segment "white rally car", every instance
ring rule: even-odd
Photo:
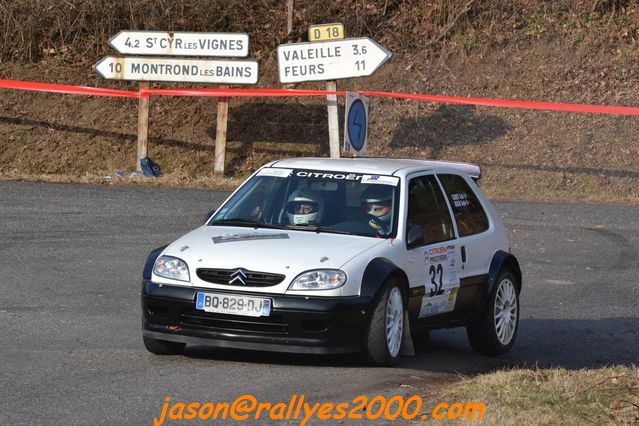
[[[391,366],[411,343],[410,336],[440,328],[465,326],[471,346],[479,353],[499,355],[511,350],[518,328],[521,273],[518,261],[510,252],[506,233],[495,210],[478,188],[480,167],[464,163],[376,158],[342,159],[299,158],[272,162],[259,169],[208,218],[205,224],[169,245],[151,252],[144,268],[142,289],[143,337],[146,348],[154,354],[180,354],[187,344],[208,345],[217,347],[305,353],[328,353],[361,352],[371,364]]]

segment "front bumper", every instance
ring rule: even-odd
[[[143,335],[147,337],[169,341],[228,348],[317,354],[359,352],[364,327],[369,318],[372,298],[359,297],[326,298],[288,295],[258,294],[272,300],[271,316],[257,318],[204,312],[195,308],[196,291],[212,291],[207,289],[153,284],[150,280],[142,280]],[[258,295],[244,291],[229,291],[214,289],[219,293]]]

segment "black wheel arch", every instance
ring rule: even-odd
[[[143,271],[143,279],[151,279],[153,267],[155,262],[161,253],[168,245],[166,245],[155,249],[150,252],[146,259]]]
[[[518,261],[515,256],[502,250],[499,250],[494,254],[489,268],[488,279],[488,285],[487,294],[490,295],[497,284],[498,277],[502,270],[506,269],[510,271],[515,275],[517,291],[520,294],[522,285],[522,273]]]
[[[404,300],[404,306],[408,306],[409,284],[408,278],[405,272],[391,261],[386,258],[379,257],[371,260],[368,264],[363,274],[360,293],[361,296],[366,297],[376,298],[384,283],[389,279],[393,278],[397,279],[401,286],[402,292],[402,296]]]

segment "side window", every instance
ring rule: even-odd
[[[409,184],[408,215],[408,229],[412,225],[417,225],[421,227],[424,237],[423,244],[430,244],[449,240],[454,238],[454,231],[447,205],[438,183],[432,175],[412,179]]]
[[[480,203],[473,191],[461,176],[453,175],[437,175],[444,188],[454,214],[460,237],[481,233],[489,228],[489,222],[487,216]]]

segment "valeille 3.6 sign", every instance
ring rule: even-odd
[[[277,49],[277,54],[279,74],[280,83],[291,83],[309,81],[324,81],[373,75],[372,74],[393,55],[385,48],[369,38],[350,38],[341,40],[304,43],[287,44],[279,45]]]

